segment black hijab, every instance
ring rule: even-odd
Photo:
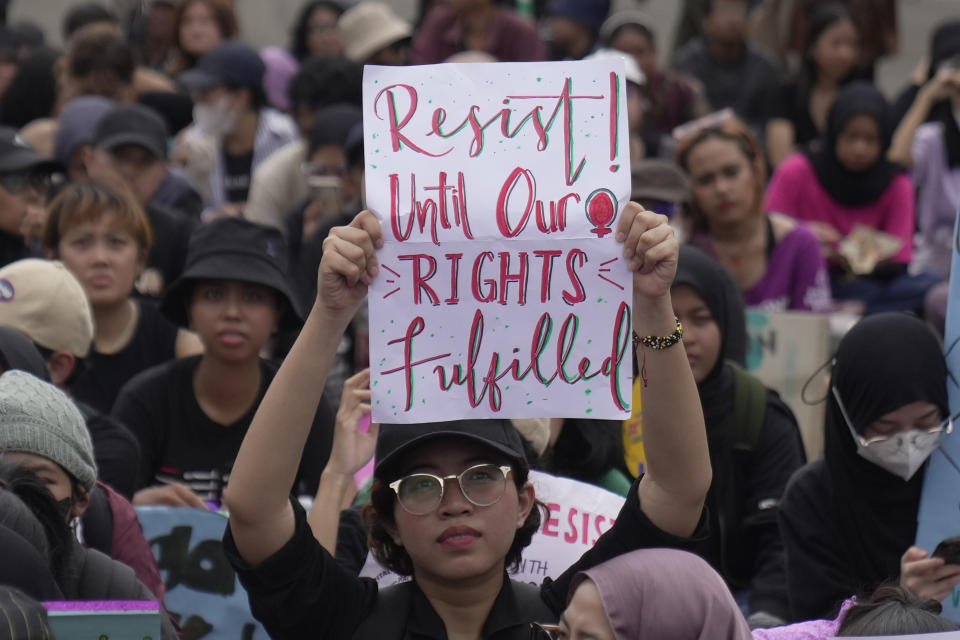
[[[721,530],[719,518],[737,513],[737,501],[733,462],[733,418],[734,374],[725,361],[732,361],[742,366],[745,361],[747,338],[744,306],[740,290],[721,265],[691,245],[684,245],[680,249],[674,285],[687,285],[694,289],[707,306],[720,331],[721,343],[717,362],[706,378],[697,386],[704,415],[713,479],[707,498],[713,534],[708,545],[707,558],[726,576],[728,568],[719,566],[723,556],[721,548],[726,532]],[[732,527],[734,518],[726,517],[727,525]]]
[[[850,84],[841,89],[828,114],[826,126],[817,147],[806,150],[806,154],[813,167],[819,182],[833,200],[842,205],[851,207],[867,205],[879,199],[896,176],[905,170],[900,166],[887,160],[885,154],[891,139],[889,107],[885,97],[871,84],[859,81]],[[857,115],[869,115],[878,123],[881,136],[881,152],[876,162],[867,169],[860,171],[851,171],[842,165],[836,155],[837,139],[849,121]]]
[[[875,585],[899,575],[900,556],[915,540],[918,509],[924,474],[918,471],[908,482],[859,456],[833,392],[827,395],[824,459],[834,493],[836,511],[833,515],[841,534],[858,582]],[[859,432],[879,417],[912,402],[925,401],[939,407],[944,416],[948,415],[947,370],[939,341],[924,322],[911,315],[899,313],[884,313],[867,317],[856,324],[841,341],[835,356],[832,379],[855,429]]]
[[[935,31],[931,40],[929,79],[933,78],[943,63],[954,56],[960,54],[960,21],[952,21],[940,25]],[[937,103],[931,110],[930,119],[942,123],[944,134],[944,140],[948,166],[952,168],[960,166],[960,126],[954,116],[950,99],[946,99]]]

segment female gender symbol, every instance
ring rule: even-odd
[[[601,188],[592,192],[588,197],[585,204],[586,215],[588,219],[595,227],[589,231],[596,234],[599,239],[612,231],[609,227],[615,218],[617,209],[617,199],[609,189]]]

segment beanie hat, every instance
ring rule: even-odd
[[[548,15],[564,17],[587,28],[594,33],[598,33],[601,27],[608,16],[610,5],[610,0],[553,0],[549,6]]]
[[[94,489],[97,477],[97,470],[93,455],[93,446],[83,416],[70,398],[56,387],[22,371],[13,370],[0,374],[0,453],[13,451],[39,455],[54,462],[75,478],[89,493]]]

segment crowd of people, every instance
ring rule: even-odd
[[[230,517],[222,548],[247,592],[252,612],[273,638],[629,639],[664,638],[794,639],[952,631],[939,605],[960,585],[960,560],[914,546],[927,459],[953,430],[942,342],[960,181],[960,22],[947,15],[932,33],[928,55],[891,101],[874,84],[877,61],[897,46],[896,0],[685,0],[671,55],[662,55],[667,28],[638,9],[611,11],[609,0],[422,0],[414,22],[377,0],[305,1],[285,43],[258,49],[247,42],[233,0],[150,0],[122,12],[104,3],[68,3],[62,19],[63,48],[49,46],[43,29],[27,21],[0,25],[0,575],[0,637],[24,638],[47,624],[40,600],[157,600],[164,639],[177,638],[182,620],[164,608],[165,585],[134,505],[226,510]],[[614,55],[625,62],[633,196],[617,218],[615,234],[633,273],[634,349],[642,349],[642,466],[626,422],[557,418],[544,406],[541,419],[369,425],[370,380],[365,297],[379,270],[380,222],[364,205],[363,66],[443,63],[571,61]],[[747,371],[746,309],[862,316],[835,346],[824,401],[823,456],[808,461],[801,426],[787,402]],[[615,522],[578,561],[537,587],[508,577],[550,514],[529,480],[531,469],[600,486],[625,498]],[[385,589],[357,574],[368,552],[387,570],[413,579]],[[372,482],[357,488],[354,476],[373,458]]]

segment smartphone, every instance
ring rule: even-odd
[[[947,564],[960,565],[960,536],[955,536],[943,540],[937,546],[932,555],[934,557],[943,558]]]
[[[340,213],[341,208],[342,188],[343,187],[341,178],[337,176],[323,175],[313,175],[308,177],[308,185],[311,199],[321,205],[323,209],[324,215],[334,215]]]

